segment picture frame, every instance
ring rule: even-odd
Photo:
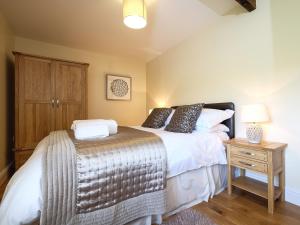
[[[130,76],[118,75],[110,74],[106,74],[106,98],[107,100],[124,101],[130,101],[132,97],[131,98],[132,92],[132,79]]]

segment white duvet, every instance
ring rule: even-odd
[[[42,206],[42,192],[41,188],[42,166],[42,153],[46,150],[48,143],[48,137],[42,140],[29,160],[14,174],[7,187],[0,206],[0,225],[14,225],[29,224],[39,219],[40,213]],[[184,134],[167,132],[162,129],[156,129],[137,127],[134,128],[152,132],[160,136],[163,141],[167,151],[168,175],[168,179],[185,172],[203,167],[210,166],[217,164],[225,164],[227,163],[226,159],[225,148],[222,141],[229,138],[226,133],[220,132],[216,133],[202,132],[194,132],[191,134]]]
[[[217,164],[227,164],[225,149],[223,141],[228,138],[227,134],[222,132],[217,132],[213,133],[209,132],[199,132],[195,131],[190,134],[178,133],[174,133],[166,131],[162,129],[156,129],[140,127],[133,127],[138,129],[152,132],[159,136],[163,141],[166,148],[167,153],[168,171],[168,178],[178,175],[185,172],[203,167],[211,166]]]

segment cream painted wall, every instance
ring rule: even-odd
[[[142,123],[145,118],[146,110],[146,63],[137,59],[125,58],[89,52],[85,51],[52,44],[16,37],[15,40],[15,50],[27,53],[52,57],[89,63],[88,78],[88,118],[112,118],[118,121],[119,124],[124,125],[137,125]],[[106,101],[105,84],[105,75],[106,73],[132,76],[132,101]]]
[[[13,44],[14,44],[13,35],[4,17],[0,13],[0,175],[5,175],[1,173],[1,171],[7,167],[10,161],[10,154],[9,153],[11,141],[11,124],[9,123],[10,113],[8,104],[10,96],[9,95],[13,73],[12,68],[13,54],[12,56]]]
[[[147,107],[151,108],[155,106],[172,105],[200,102],[214,102],[233,101],[236,105],[237,137],[245,137],[245,127],[240,120],[240,113],[241,105],[245,104],[261,102],[266,104],[269,110],[272,121],[265,125],[265,139],[289,143],[286,153],[286,171],[288,200],[300,205],[300,181],[299,177],[300,165],[300,106],[299,102],[300,94],[300,15],[298,11],[300,7],[300,0],[257,0],[257,10],[251,13],[223,17],[208,29],[202,31],[147,64]]]

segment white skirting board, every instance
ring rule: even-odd
[[[0,172],[0,186],[6,181],[9,175],[9,171],[13,164],[14,163],[11,163],[1,171]]]
[[[287,187],[285,187],[285,199],[286,201],[296,205],[300,206],[300,192],[297,190]],[[266,176],[262,174],[256,173],[249,171],[246,172],[246,176],[247,176],[254,179],[258,180],[262,182],[267,183],[267,176]],[[274,182],[277,187],[278,185],[278,177],[275,177],[275,178]]]

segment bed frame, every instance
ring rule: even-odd
[[[223,103],[212,103],[206,104],[205,103],[204,108],[210,108],[215,109],[224,110],[228,109],[235,110],[235,106],[234,103],[230,102],[225,102]],[[222,124],[226,125],[230,130],[231,131],[227,132],[228,135],[231,139],[235,137],[235,115],[233,115],[232,118],[229,119],[224,121]],[[179,106],[173,106],[172,108],[176,109]]]

